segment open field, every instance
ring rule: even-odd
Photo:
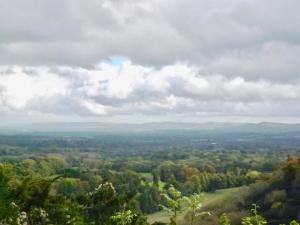
[[[203,208],[209,207],[225,200],[234,194],[238,193],[242,187],[238,187],[236,188],[220,189],[213,193],[205,193],[205,199],[203,203]],[[171,213],[167,211],[162,211],[158,212],[151,214],[150,213],[147,217],[150,224],[156,221],[159,222],[164,222],[166,223],[170,221],[170,217]],[[178,214],[178,221],[183,221],[184,217],[187,212],[187,209],[184,205],[182,209]]]
[[[236,194],[244,187],[238,187],[234,188],[222,189],[215,191],[217,192],[211,193],[206,193],[205,196],[205,200],[203,204],[203,208],[206,208],[219,203],[234,195],[235,194]]]

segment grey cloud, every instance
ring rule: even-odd
[[[135,114],[150,115],[171,115],[180,114],[205,116],[224,115],[264,116],[268,115],[291,116],[299,116],[300,86],[300,15],[298,11],[300,4],[299,0],[251,0],[164,0],[93,0],[89,1],[79,0],[37,0],[1,0],[0,5],[0,81],[0,114],[40,114],[92,116],[131,115]],[[110,66],[109,59],[114,56],[122,56],[129,60],[118,67]]]
[[[0,43],[0,62],[4,65],[35,65],[56,66],[60,65],[79,66],[89,68],[103,60],[116,55],[124,56],[139,64],[158,67],[183,61],[201,67],[206,75],[220,73],[228,77],[244,77],[248,79],[264,79],[282,81],[289,81],[294,80],[298,77],[299,64],[300,16],[298,10],[300,3],[296,0],[283,1],[279,0],[254,1],[242,0],[230,0],[225,2],[220,0],[169,0],[165,1],[127,0],[92,0],[87,2],[82,0],[77,1],[65,0],[43,0],[38,2],[31,0],[18,1],[14,0],[2,0],[0,10],[0,28],[1,32]]]
[[[271,80],[279,82],[287,82],[299,80],[299,76],[300,66],[299,62],[300,49],[300,45],[294,44],[288,44],[280,42],[270,42],[265,44],[259,49],[255,51],[249,51],[244,53],[240,52],[233,52],[229,54],[225,54],[217,60],[214,61],[209,64],[203,69],[203,73],[223,73],[230,77],[239,76],[254,80],[259,79]]]

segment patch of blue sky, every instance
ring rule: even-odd
[[[116,67],[121,67],[126,60],[126,58],[121,56],[113,56],[115,57],[110,57],[109,61],[107,62],[110,64]]]

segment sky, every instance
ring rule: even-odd
[[[135,0],[4,0],[0,0],[0,124],[11,123],[53,121],[80,121],[133,122],[171,121],[178,122],[237,121],[250,122],[254,121],[291,122],[300,122],[300,0]]]

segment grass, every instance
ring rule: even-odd
[[[151,214],[147,215],[147,221],[151,224],[155,222],[159,222],[168,223],[170,222],[171,212],[164,210],[165,211],[161,211]],[[186,212],[186,209],[182,209],[178,214],[177,219],[178,217],[178,221],[179,221],[183,219]]]
[[[139,173],[142,177],[150,179],[152,179],[153,175],[150,173]]]
[[[140,176],[144,178],[147,182],[152,182],[153,179],[153,175],[150,173],[139,173]]]
[[[230,188],[217,190],[216,192],[212,193],[205,193],[205,199],[202,207],[205,208],[213,206],[219,203],[224,201],[228,198],[239,192],[243,187],[236,187],[234,188]]]
[[[203,203],[203,208],[209,208],[222,202],[234,195],[238,193],[242,187],[238,187],[236,188],[220,189],[213,193],[205,193],[205,199]],[[156,222],[162,222],[166,223],[170,222],[170,217],[171,213],[165,210],[164,211],[160,211],[152,214],[147,215],[147,219],[150,224]],[[179,221],[183,220],[185,215],[187,212],[187,207],[183,206],[182,210],[178,213],[178,221]]]

